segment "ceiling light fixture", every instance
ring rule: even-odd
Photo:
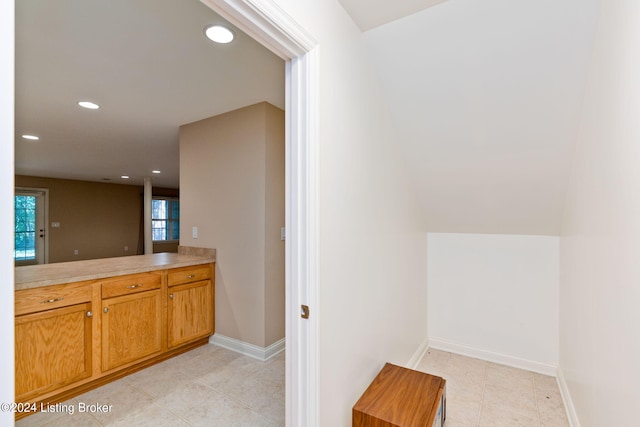
[[[220,25],[212,25],[205,27],[204,31],[207,38],[217,43],[224,44],[229,43],[234,40],[235,34],[228,28],[224,26]]]
[[[155,174],[159,174],[162,172],[159,170],[152,170],[152,173]]]
[[[32,140],[36,141],[40,139],[38,136],[26,134],[24,135],[22,135],[22,137],[23,139]]]
[[[94,109],[99,109],[100,107],[99,105],[89,101],[82,101],[78,102],[79,107],[80,106],[87,109],[91,109],[96,110]]]
[[[122,175],[121,178],[124,179],[128,179],[131,178],[127,175]]]

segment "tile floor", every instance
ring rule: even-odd
[[[445,427],[569,427],[563,402],[555,378],[531,372],[437,350],[429,349],[416,369],[447,379],[447,402]]]
[[[38,413],[16,422],[17,427],[53,426],[68,427],[116,426],[129,427],[159,427],[262,426],[267,427],[284,426],[285,410],[285,360],[283,352],[267,362],[258,361],[210,344],[181,355],[81,395],[63,404],[75,407],[75,413]],[[79,413],[80,402],[88,405],[96,403],[112,406],[111,412],[102,413]]]
[[[17,427],[46,426],[74,427],[109,426],[137,427],[284,426],[284,353],[265,363],[238,354],[213,345],[207,345],[134,374],[79,396],[65,403],[76,407],[76,413],[38,413],[17,422]],[[430,349],[416,369],[444,377],[447,381],[447,419],[444,427],[569,427],[555,378],[437,350]],[[90,414],[77,412],[80,402],[112,405],[111,412]]]

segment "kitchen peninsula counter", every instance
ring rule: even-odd
[[[15,271],[15,386],[16,402],[33,402],[37,407],[67,400],[104,384],[205,344],[215,332],[215,249],[179,247],[178,253],[162,253],[17,267]],[[16,414],[17,419],[30,415],[26,412]]]
[[[117,276],[190,266],[215,262],[215,250],[196,251],[187,249],[181,253],[163,253],[99,259],[16,267],[15,272],[15,291],[89,280],[94,280]]]

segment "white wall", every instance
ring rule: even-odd
[[[636,0],[608,0],[601,2],[601,11],[583,107],[582,122],[579,130],[561,237],[560,322],[560,371],[563,384],[569,390],[580,426],[638,426],[637,406],[640,400],[640,118],[640,3]]]
[[[428,323],[430,346],[554,375],[558,360],[558,292],[559,270],[559,237],[544,236],[462,234],[428,233]]]
[[[4,343],[0,356],[0,402],[12,402],[14,398],[14,325],[13,252],[13,234],[7,230],[13,230],[13,209],[9,208],[13,206],[14,154],[14,83],[13,79],[14,71],[14,1],[1,1],[0,6],[0,95],[0,153],[0,204],[6,208],[0,210],[0,231],[0,251],[0,307],[0,342]],[[0,411],[0,425],[7,426],[13,425],[14,414]]]
[[[311,315],[319,317],[319,426],[351,426],[351,408],[386,361],[406,364],[426,338],[426,247],[421,212],[410,182],[396,149],[398,144],[385,103],[365,56],[361,33],[336,0],[275,0],[283,9],[318,41],[319,177],[319,281],[318,288],[319,306],[311,308]]]
[[[360,32],[335,0],[273,0],[319,40],[319,155],[321,191],[318,211],[320,223],[319,250],[320,303],[311,314],[318,317],[320,332],[320,419],[317,425],[346,426],[351,424],[351,407],[385,362],[406,363],[426,337],[426,249],[422,216],[408,178],[395,150],[397,142],[384,101],[363,54]],[[1,332],[5,350],[0,353],[0,398],[10,401],[13,393],[13,357],[10,350],[13,346],[13,289],[0,287]],[[6,207],[11,205],[13,193],[13,102],[10,96],[1,96],[1,136],[0,199]],[[0,44],[2,94],[11,93],[13,66],[13,2],[0,2],[1,31]],[[1,273],[5,283],[12,283],[11,251],[12,241],[10,233],[0,233]],[[0,218],[6,230],[11,229],[11,212],[4,211]],[[11,425],[12,414],[0,413],[4,425]]]

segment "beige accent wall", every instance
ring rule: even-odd
[[[143,253],[140,238],[142,199],[143,187],[139,186],[16,175],[15,180],[16,187],[49,189],[48,236],[49,240],[48,263],[134,255]],[[178,242],[154,244],[154,252],[177,252]],[[169,189],[154,189],[154,194],[176,197],[179,190]],[[50,227],[52,222],[61,223],[59,228]],[[73,254],[77,248],[78,255]]]
[[[23,176],[15,176],[16,187],[26,187],[45,188],[49,190],[49,213],[48,217],[49,263],[131,255],[136,255],[141,217],[141,186],[135,186],[37,177]],[[60,228],[51,228],[51,222],[60,222]],[[74,255],[74,250],[78,250],[78,255]],[[128,252],[123,249],[128,246]]]
[[[167,242],[165,243],[153,243],[153,253],[160,253],[167,252],[176,253],[178,252],[178,248],[179,242]]]
[[[281,240],[281,228],[285,226],[285,115],[284,111],[265,102],[265,141],[266,145],[265,158],[266,165],[265,196],[265,338],[265,345],[272,344],[285,336],[285,242]]]
[[[284,111],[264,102],[182,126],[180,130],[181,245],[217,248],[216,277],[216,333],[262,347],[266,347],[283,338],[285,333],[284,312],[285,293],[284,284],[284,258],[285,242],[280,240],[280,228],[284,226]],[[198,237],[193,239],[193,226],[198,228]]]

